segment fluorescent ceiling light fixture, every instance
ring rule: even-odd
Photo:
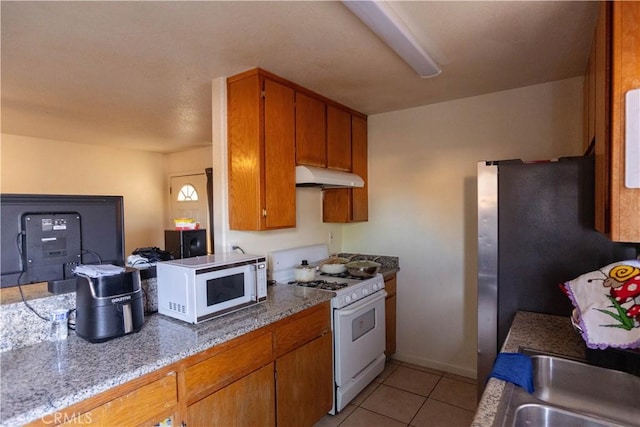
[[[418,43],[415,38],[400,19],[388,8],[384,1],[377,1],[373,0],[363,1],[355,1],[343,0],[343,4],[377,35],[390,47],[423,78],[433,77],[440,74],[441,70],[439,66],[430,56]]]

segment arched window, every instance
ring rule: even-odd
[[[182,186],[178,193],[177,200],[181,202],[188,201],[198,201],[198,194],[194,186],[190,184],[186,184]]]

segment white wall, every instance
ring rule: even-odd
[[[170,190],[171,182],[171,177],[188,174],[204,174],[206,169],[212,167],[213,163],[212,144],[207,147],[199,148],[195,149],[166,154],[167,168],[164,185],[165,203],[165,216],[164,223],[167,230],[173,227],[173,222],[171,204],[172,202]],[[209,235],[212,231],[208,223],[201,224],[202,228],[207,228],[207,240],[210,239]],[[210,253],[213,249],[207,243],[207,249]],[[164,247],[164,243],[163,245],[159,247]]]
[[[166,154],[167,166],[167,173],[169,174],[183,172],[190,172],[195,171],[202,172],[207,168],[212,167],[213,161],[212,146],[206,147]]]
[[[98,195],[120,195],[124,197],[125,256],[137,247],[148,246],[163,246],[164,193],[163,191],[166,174],[165,159],[162,154],[101,146],[2,134],[0,151],[1,155],[1,193],[65,194]]]
[[[476,277],[477,240],[476,195],[476,170],[478,161],[517,158],[528,160],[545,159],[566,155],[580,155],[582,150],[582,77],[432,105],[369,116],[369,222],[344,226],[343,250],[400,256],[400,270],[398,277],[398,296],[397,359],[475,377],[477,340]]]

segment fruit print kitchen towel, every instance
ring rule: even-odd
[[[630,260],[614,263],[595,271],[584,274],[564,284],[572,303],[576,309],[582,336],[588,347],[594,349],[604,349],[608,347],[619,348],[640,348],[640,260]]]

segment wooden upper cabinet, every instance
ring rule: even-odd
[[[227,78],[227,94],[229,221],[230,229],[250,231],[290,228],[296,227],[296,203],[295,164],[329,168],[356,173],[365,180],[365,188],[326,190],[323,206],[323,221],[328,222],[366,221],[368,217],[367,158],[367,129],[366,116],[298,85],[261,69],[255,69]]]
[[[227,79],[228,105],[228,150],[229,184],[229,221],[231,229],[242,230],[262,230],[295,227],[295,124],[294,89],[267,77],[261,70],[252,70]]]
[[[327,167],[327,145],[326,134],[327,128],[326,109],[326,105],[323,101],[300,92],[296,92],[295,96],[296,132],[296,164],[321,167]]]
[[[625,187],[624,179],[625,171],[625,93],[640,86],[640,2],[617,2],[601,2],[593,45],[585,78],[585,119],[586,145],[593,141],[596,161],[595,216],[595,228],[605,234],[613,241],[640,242],[640,189],[630,189]]]
[[[618,2],[613,2],[612,32],[611,125],[611,141],[610,228],[609,234],[613,241],[640,242],[640,188],[630,189],[625,186],[625,113],[626,109],[625,96],[628,91],[640,88],[640,2]]]
[[[352,171],[351,136],[351,115],[348,111],[329,105],[327,108],[327,168],[348,171]]]
[[[352,133],[351,143],[352,153],[352,172],[360,176],[364,181],[364,187],[360,188],[346,189],[330,189],[324,190],[323,199],[323,222],[339,223],[358,222],[368,221],[368,186],[367,182],[368,178],[367,153],[368,149],[367,140],[367,119],[359,116],[354,115],[350,117]]]

